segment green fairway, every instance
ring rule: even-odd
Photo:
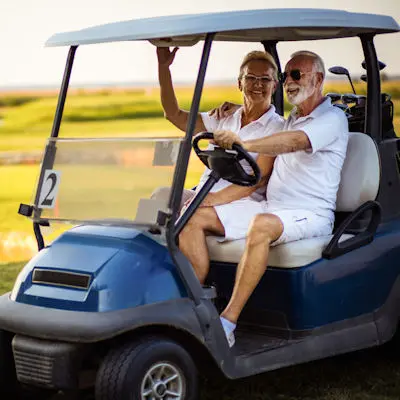
[[[19,203],[30,203],[36,179],[39,169],[39,165],[13,165],[11,166],[0,166],[0,182],[3,187],[0,191],[0,233],[4,233],[14,231],[22,231],[26,232],[31,228],[31,224],[28,219],[17,214]]]
[[[60,218],[135,218],[136,208],[140,198],[148,198],[154,189],[159,186],[166,186],[171,183],[172,171],[170,167],[153,168],[135,167],[100,166],[80,168],[69,165],[63,168],[64,189],[60,189],[59,201]],[[0,190],[0,262],[8,262],[26,259],[33,255],[37,247],[33,234],[32,224],[31,220],[18,214],[18,209],[20,202],[30,204],[39,169],[39,165],[13,165],[11,166],[0,166],[0,180],[1,184],[5,183],[6,190]],[[190,188],[196,185],[204,167],[193,156],[191,166],[186,182],[186,187]],[[70,225],[53,223],[51,228],[41,228],[46,241],[54,238]],[[46,210],[44,216],[55,216]],[[90,191],[85,185],[90,181]]]
[[[115,137],[125,136],[162,135],[168,134],[179,135],[183,134],[164,119],[159,97],[159,92],[157,88],[112,91],[108,90],[88,91],[82,90],[74,91],[68,95],[60,131],[60,137],[102,137],[106,136]],[[43,95],[39,93],[30,96],[17,94],[6,97],[0,97],[0,116],[3,120],[0,126],[0,151],[21,151],[42,150],[46,139],[50,134],[57,101],[56,95]],[[205,111],[217,106],[225,101],[241,103],[241,94],[237,88],[233,86],[205,86],[200,109]],[[392,94],[395,104],[395,114],[400,116],[400,86],[398,81],[389,81],[382,84],[382,91]],[[193,89],[189,87],[178,87],[176,91],[180,106],[184,109],[189,109],[193,93]],[[334,92],[345,93],[350,91],[349,85],[344,82],[328,82],[325,86],[325,93]],[[365,94],[366,86],[362,83],[356,83],[355,86],[358,94]],[[285,111],[288,112],[292,107],[285,102]]]
[[[11,290],[14,282],[20,270],[24,266],[25,262],[19,262],[15,263],[10,263],[4,264],[0,263],[0,295]]]
[[[173,169],[169,167],[150,168],[143,166],[82,166],[65,165],[67,166],[59,166],[63,174],[63,184],[60,188],[60,209],[65,206],[67,210],[72,210],[76,212],[76,216],[83,216],[82,210],[91,212],[94,219],[97,211],[104,217],[115,218],[125,218],[134,217],[137,204],[140,198],[148,198],[156,187],[171,185]],[[33,192],[39,169],[38,165],[14,165],[0,167],[0,182],[5,182],[7,190],[0,191],[0,234],[16,232],[32,233],[32,224],[29,219],[17,214],[19,203],[31,203]],[[197,183],[203,168],[201,164],[194,159],[187,178],[186,187],[191,188]],[[43,216],[53,216],[53,212],[45,210]],[[91,217],[87,213],[85,217]]]
[[[159,98],[159,89],[152,88],[122,91],[101,90],[94,93],[81,90],[74,92],[67,97],[63,119],[60,131],[60,137],[109,137],[179,135],[183,134],[164,118]],[[2,108],[0,103],[0,114],[3,118],[3,122],[0,126],[0,151],[21,151],[42,150],[46,139],[50,134],[57,101],[56,96],[41,96],[39,94],[30,101],[26,102],[18,101],[18,97],[9,99],[7,106]],[[226,100],[241,102],[240,92],[235,87],[216,87],[206,89],[204,100],[201,104],[201,110],[209,110]],[[189,109],[193,92],[191,88],[178,88],[177,93],[181,106],[185,109]]]

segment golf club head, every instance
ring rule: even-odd
[[[332,102],[335,102],[341,99],[341,94],[337,93],[331,93],[331,92],[326,94],[327,97],[330,97]]]
[[[366,74],[362,74],[360,78],[362,81],[367,82],[367,75]]]
[[[386,67],[386,64],[380,61],[378,61],[379,70],[381,71],[382,70]],[[366,64],[365,60],[364,60],[361,65],[362,65],[362,68],[365,69],[366,69]]]
[[[336,75],[345,75],[349,76],[349,72],[346,68],[339,66],[333,66],[328,69],[328,71]]]
[[[356,92],[350,76],[349,71],[345,68],[341,66],[333,66],[328,69],[328,71],[334,74],[339,75],[346,75],[349,81],[354,94],[356,94]]]
[[[384,103],[388,101],[391,101],[391,95],[387,93],[382,93],[381,95],[382,103]]]
[[[348,104],[357,103],[358,101],[358,96],[351,93],[346,93],[348,94],[343,94],[341,97],[341,99],[344,104]]]

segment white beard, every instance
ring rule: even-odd
[[[316,89],[315,87],[311,86],[306,87],[295,85],[297,86],[291,86],[290,89],[299,89],[298,94],[294,95],[289,94],[286,92],[289,103],[293,105],[298,105],[305,101],[306,100],[311,96],[313,95]]]

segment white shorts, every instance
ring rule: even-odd
[[[331,235],[334,223],[329,218],[320,216],[309,210],[276,209],[268,208],[266,201],[257,202],[249,198],[244,198],[227,204],[214,207],[217,214],[225,230],[225,237],[220,241],[242,239],[246,237],[251,222],[257,214],[263,214],[267,213],[276,215],[281,220],[284,227],[283,233],[277,240],[272,243],[273,246],[279,244],[313,237]]]
[[[215,206],[214,207],[218,217],[225,230],[225,236],[219,241],[241,239],[246,237],[251,222],[255,216],[255,215],[263,213],[263,202],[259,202],[247,197],[226,204]]]
[[[266,201],[257,201],[247,197],[227,204],[214,207],[218,217],[225,230],[225,236],[221,237],[220,241],[242,239],[246,237],[248,232],[249,227],[254,217],[258,214],[268,213],[273,214],[280,218],[284,227],[283,233],[277,240],[272,243],[273,246],[279,244],[307,238],[330,235],[333,228],[333,221],[326,217],[319,216],[309,210],[300,210],[268,208]],[[167,200],[169,197],[170,187],[162,187],[157,190],[152,197]],[[196,191],[185,189],[182,196],[181,208],[185,201],[193,197]]]

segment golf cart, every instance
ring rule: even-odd
[[[114,23],[51,36],[46,45],[70,47],[51,136],[47,143],[32,204],[21,204],[19,213],[32,219],[39,251],[21,271],[11,292],[0,297],[0,393],[13,390],[16,397],[25,386],[78,392],[83,387],[95,387],[95,399],[195,399],[198,395],[198,374],[218,370],[232,380],[287,366],[379,345],[390,340],[396,332],[400,311],[400,204],[400,139],[384,136],[379,71],[373,38],[378,34],[398,32],[400,28],[391,17],[329,10],[297,9],[276,9],[162,17]],[[261,42],[279,64],[277,42],[329,39],[359,36],[365,59],[368,92],[361,126],[353,123],[337,201],[336,223],[333,235],[297,241],[277,246],[271,250],[266,273],[247,304],[239,320],[235,347],[229,347],[218,315],[231,295],[236,267],[244,248],[244,240],[219,243],[214,236],[207,239],[212,263],[207,286],[200,285],[188,261],[179,250],[176,238],[215,182],[221,177],[239,185],[255,185],[260,177],[257,166],[239,145],[231,152],[220,149],[202,150],[198,143],[213,138],[208,132],[192,137],[213,41]],[[204,40],[202,55],[186,133],[183,138],[98,138],[80,139],[58,138],[75,53],[78,46],[98,43],[135,40],[148,41],[157,46],[192,46]],[[200,160],[212,170],[209,178],[181,217],[179,211],[192,144]],[[46,246],[42,234],[42,227],[56,222],[64,222],[76,225]],[[154,188],[171,185],[169,199],[150,198]],[[281,85],[273,96],[277,111],[283,115],[283,93]],[[241,165],[247,160],[254,173],[248,174]]]

